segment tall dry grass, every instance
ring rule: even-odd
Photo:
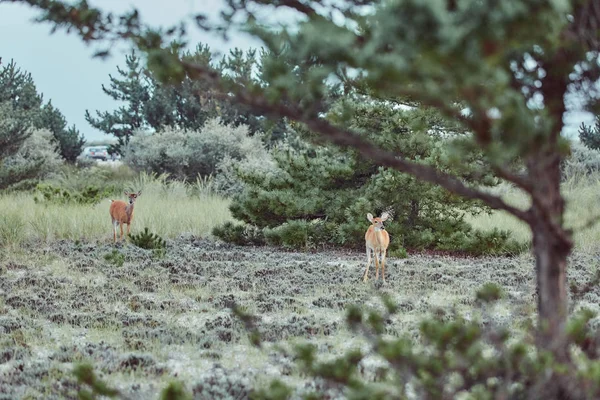
[[[143,174],[128,182],[126,186],[143,192],[135,206],[132,233],[142,230],[146,227],[163,237],[172,238],[184,233],[189,233],[200,236],[210,236],[213,227],[224,222],[232,219],[228,207],[230,201],[211,191],[206,182],[201,181],[191,184],[179,182],[168,182],[165,176],[159,177]],[[35,203],[33,193],[0,193],[0,245],[18,244],[28,239],[38,239],[46,241],[58,239],[89,240],[112,240],[112,227],[109,212],[110,203],[108,198],[95,205],[43,203]],[[122,194],[114,198],[126,199]]]
[[[586,253],[597,252],[600,248],[600,219],[593,224],[589,224],[600,216],[600,173],[580,175],[574,175],[562,184],[562,192],[566,200],[566,212],[565,219],[566,225],[574,230],[575,249]],[[511,231],[515,239],[526,241],[531,240],[531,234],[527,225],[504,211],[495,211],[490,215],[482,215],[468,218],[469,222],[477,229],[486,230],[497,228]],[[502,185],[494,189],[494,193],[498,194],[510,204],[522,208],[528,207],[530,203],[526,195],[517,189],[507,185]]]

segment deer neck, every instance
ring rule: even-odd
[[[131,214],[132,216],[134,208],[134,204],[130,203],[125,207],[125,211],[128,218],[129,219],[131,219]]]
[[[379,244],[383,243],[384,240],[383,231],[384,233],[384,229],[379,229],[381,230],[375,230],[375,237],[377,244]]]

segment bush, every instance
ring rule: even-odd
[[[101,189],[95,186],[89,185],[80,191],[76,190],[63,188],[45,183],[41,183],[36,186],[34,201],[38,203],[48,202],[58,204],[65,204],[72,203],[93,205],[98,203],[103,199],[109,196],[113,193],[113,190],[107,189]]]
[[[561,176],[563,181],[570,181],[579,179],[593,173],[600,171],[600,150],[587,147],[583,143],[577,142],[571,142],[571,154],[562,161],[561,168]]]
[[[130,237],[131,241],[134,245],[143,249],[152,250],[160,250],[166,248],[166,242],[161,237],[154,233],[151,233],[147,227],[145,227],[143,232],[136,234],[131,234]]]
[[[268,244],[294,249],[314,249],[326,246],[331,244],[331,238],[335,236],[336,225],[317,219],[312,221],[300,220],[295,220],[287,222],[271,229],[265,227],[264,234]]]
[[[39,181],[50,176],[58,171],[63,163],[61,158],[53,141],[53,137],[52,133],[46,130],[35,130],[23,143],[17,152],[11,156],[6,158],[0,170],[0,188],[9,186],[13,186],[18,183],[22,189],[34,186]]]
[[[310,142],[310,133],[300,127],[296,130],[290,130],[285,140],[272,150],[272,159],[275,164],[261,169],[238,169],[237,173],[243,184],[233,197],[230,208],[234,218],[262,229],[268,243],[291,248],[311,248],[326,245],[364,249],[364,235],[369,225],[365,214],[392,211],[395,217],[385,224],[390,235],[393,253],[403,254],[402,249],[420,249],[447,250],[475,254],[511,254],[522,246],[512,242],[507,232],[476,233],[464,218],[491,210],[478,202],[464,199],[434,185],[421,182],[407,174],[377,166],[360,156],[356,151],[315,145]],[[379,142],[391,151],[397,151],[408,159],[428,164],[442,170],[453,170],[467,182],[480,186],[493,186],[497,183],[490,171],[481,170],[480,154],[472,154],[469,159],[458,162],[452,159],[452,148],[460,145],[460,138],[448,138],[444,129],[439,135],[431,132],[440,129],[440,121],[425,111],[410,111],[392,110],[387,104],[372,105],[356,103],[352,116],[331,116],[332,120],[358,132],[364,132],[365,139]],[[414,122],[423,120],[431,120],[430,127],[415,129]]]
[[[172,178],[193,181],[199,176],[205,177],[211,175],[216,176],[217,188],[223,192],[229,192],[239,189],[238,182],[235,173],[235,165],[239,163],[246,166],[268,162],[268,154],[262,142],[262,136],[258,134],[250,137],[247,126],[241,125],[236,127],[222,124],[218,118],[207,121],[200,131],[187,131],[171,128],[167,128],[154,134],[139,133],[133,137],[125,152],[124,161],[137,170],[159,174],[168,174]]]
[[[235,224],[231,222],[226,222],[225,224],[215,227],[212,232],[213,235],[227,242],[239,245],[253,245],[258,246],[266,244],[265,238],[261,229],[250,225]]]

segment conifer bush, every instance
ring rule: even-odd
[[[131,234],[130,237],[131,241],[134,245],[143,249],[151,250],[166,249],[166,244],[165,240],[158,235],[152,232],[150,232],[148,227],[145,227],[143,231],[137,234]]]
[[[297,127],[291,127],[284,142],[272,150],[272,159],[276,166],[265,170],[240,168],[237,172],[243,189],[235,194],[230,208],[235,218],[263,230],[266,243],[291,248],[313,248],[323,246],[341,246],[359,248],[364,247],[364,234],[369,225],[365,214],[391,210],[395,217],[385,225],[392,238],[390,252],[402,255],[405,249],[429,249],[466,252],[474,255],[519,253],[524,249],[523,245],[511,239],[510,232],[497,230],[481,232],[475,230],[465,221],[465,215],[489,212],[488,208],[476,202],[453,195],[441,188],[421,182],[406,174],[377,166],[359,156],[357,151],[312,145],[306,140],[312,134]],[[446,149],[459,144],[462,132],[427,109],[395,110],[386,105],[344,100],[345,107],[354,107],[352,116],[337,114],[334,106],[329,118],[364,133],[369,139],[402,153],[407,158],[453,171],[474,184],[493,186],[497,182],[487,170],[481,167],[478,152],[473,152],[468,160],[452,160]],[[223,230],[216,229],[214,234],[227,241],[233,238]],[[244,241],[237,235],[235,242],[241,245]]]

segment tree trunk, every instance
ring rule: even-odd
[[[572,247],[565,244],[563,240],[554,236],[544,224],[538,224],[533,228],[533,243],[536,262],[537,287],[538,291],[539,331],[540,345],[553,351],[558,357],[565,349],[561,349],[565,323],[567,316],[567,300],[566,277],[567,258]]]
[[[536,187],[533,195],[535,200],[530,211],[532,217],[529,223],[533,234],[533,248],[536,260],[536,267],[538,298],[539,328],[539,345],[553,352],[561,360],[566,356],[566,347],[564,341],[564,329],[567,316],[567,284],[566,280],[567,258],[572,249],[571,234],[563,226],[564,207],[565,203],[560,191],[560,158],[558,154],[546,153],[539,159],[529,164],[531,176],[536,180]]]

